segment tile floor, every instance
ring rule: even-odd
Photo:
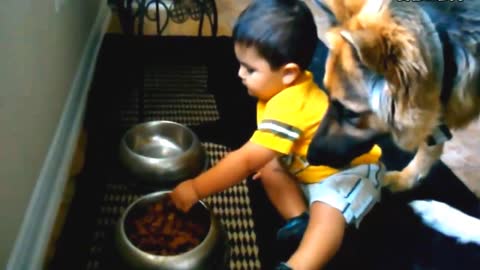
[[[465,184],[467,186],[480,198],[480,120],[478,118],[477,121],[473,122],[466,128],[461,130],[453,131],[453,136],[452,140],[446,143],[444,152],[441,158],[442,160]]]

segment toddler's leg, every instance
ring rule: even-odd
[[[307,210],[307,205],[301,189],[294,178],[284,169],[277,159],[275,159],[270,162],[260,171],[261,175],[261,180],[268,197],[279,213],[284,219],[290,219],[299,216]]]
[[[370,210],[373,205],[380,199],[381,181],[385,171],[384,165],[378,164],[363,164],[335,174],[317,183],[305,185],[304,190],[310,202],[310,219],[304,235],[297,250],[293,254],[290,258],[287,263],[292,269],[321,269],[329,262],[339,249],[341,245],[347,224],[354,224],[358,226],[362,219]]]
[[[289,249],[297,246],[301,239],[308,223],[309,216],[307,210],[307,205],[303,193],[295,179],[285,170],[277,159],[274,159],[261,170],[261,180],[268,197],[281,216],[286,220],[286,224],[277,231],[277,240],[282,241],[283,245]]]
[[[346,222],[344,217],[339,210],[322,202],[316,202],[312,203],[310,210],[310,220],[299,247],[286,263],[293,269],[320,269],[326,265],[337,252],[341,245],[346,227]]]

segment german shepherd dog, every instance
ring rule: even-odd
[[[391,171],[386,174],[384,185],[393,191],[407,190],[419,183],[421,179],[427,175],[431,167],[441,156],[444,142],[451,137],[449,129],[460,129],[479,117],[480,110],[480,1],[440,1],[362,0],[315,0],[316,4],[327,12],[330,18],[331,25],[325,34],[325,38],[329,52],[325,66],[324,85],[333,100],[339,101],[346,109],[355,112],[370,138],[377,134],[389,133],[400,148],[410,151],[415,151],[415,156],[402,171]],[[430,211],[424,206],[417,203],[416,211]],[[473,233],[476,239],[480,244],[479,232]],[[430,215],[429,220],[434,223],[439,221],[434,219]]]

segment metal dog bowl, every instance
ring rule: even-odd
[[[164,256],[147,253],[135,246],[129,238],[126,232],[127,221],[130,215],[134,216],[145,209],[149,206],[161,200],[164,196],[168,196],[169,191],[161,191],[149,194],[141,197],[128,206],[117,223],[114,234],[115,246],[120,258],[132,269],[145,270],[149,269],[162,270],[198,270],[202,269],[215,270],[221,270],[225,269],[228,262],[229,254],[229,244],[227,235],[225,230],[221,223],[209,208],[201,201],[194,206],[191,210],[195,217],[201,217],[195,222],[203,222],[204,226],[209,226],[208,232],[203,240],[199,244],[188,251],[175,255]]]
[[[120,159],[124,166],[143,184],[155,187],[171,187],[186,179],[192,178],[202,172],[207,165],[207,159],[205,150],[198,138],[189,128],[179,123],[168,121],[153,121],[136,125],[127,131],[122,138],[119,151]]]

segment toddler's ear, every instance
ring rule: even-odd
[[[298,65],[294,63],[288,63],[282,67],[282,76],[283,74],[282,80],[283,84],[287,86],[292,84],[299,76],[301,73],[301,71]]]

